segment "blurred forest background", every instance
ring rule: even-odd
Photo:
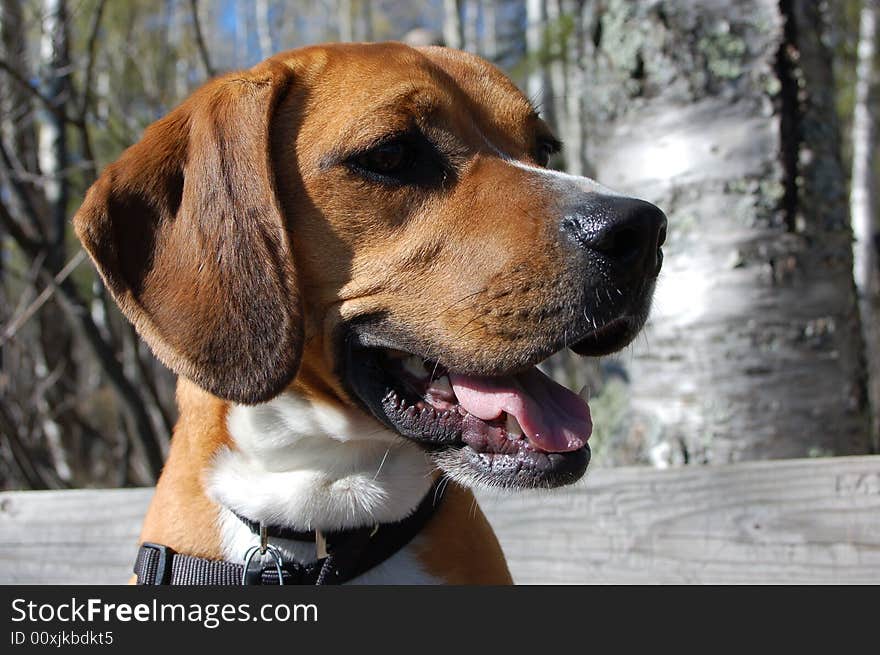
[[[117,312],[71,232],[69,220],[98,171],[212,74],[249,66],[277,51],[323,41],[406,40],[415,44],[440,42],[480,54],[501,66],[532,97],[566,145],[552,165],[659,204],[669,215],[670,235],[652,317],[643,337],[617,357],[598,362],[559,355],[546,368],[571,387],[591,384],[595,423],[593,464],[673,466],[758,459],[876,453],[880,389],[877,182],[876,0],[737,0],[430,0],[423,2],[348,0],[0,0],[0,417],[0,488],[151,485],[160,469],[175,418],[174,381]]]

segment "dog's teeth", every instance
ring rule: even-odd
[[[513,437],[521,437],[523,433],[522,429],[517,420],[515,416],[511,414],[507,414],[506,425],[506,430],[509,435]]]
[[[452,388],[448,376],[443,376],[432,381],[430,387],[433,390],[444,392],[452,393]]]
[[[581,398],[583,400],[588,403],[591,397],[591,391],[589,385],[584,385],[578,394]]]

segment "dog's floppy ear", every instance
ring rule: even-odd
[[[302,344],[302,318],[295,271],[285,221],[277,200],[269,143],[273,112],[290,81],[291,71],[281,63],[269,61],[247,72],[221,77],[204,86],[173,112],[147,129],[140,142],[126,150],[95,182],[74,219],[75,230],[124,314],[166,365],[219,397],[243,403],[263,402],[281,391],[297,373]]]

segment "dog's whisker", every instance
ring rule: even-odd
[[[471,325],[475,321],[481,318],[480,314],[476,314],[460,328],[459,332],[455,335],[454,339],[459,339],[464,336],[471,333],[463,333],[464,329]]]
[[[462,297],[455,301],[443,310],[439,312],[440,316],[453,308],[460,303],[473,297],[481,294],[485,292],[486,288],[484,287],[475,292],[469,294]]]
[[[390,452],[391,448],[390,447],[386,449],[384,454],[380,462],[379,467],[373,477],[374,482],[378,477],[380,472]]]

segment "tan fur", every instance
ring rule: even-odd
[[[170,453],[146,516],[141,534],[141,540],[163,544],[179,552],[201,557],[217,559],[221,558],[216,522],[218,507],[206,497],[202,477],[217,449],[230,443],[225,421],[228,404],[205,392],[182,377],[178,384],[177,398],[180,411],[180,418],[175,429]]]
[[[501,548],[493,531],[478,505],[471,491],[451,482],[444,491],[444,497],[437,513],[422,532],[422,539],[417,550],[417,555],[427,572],[451,584],[505,585],[513,583]]]
[[[399,44],[317,46],[284,53],[252,69],[214,79],[166,117],[147,129],[142,139],[105,170],[74,219],[75,228],[121,308],[164,363],[182,375],[178,391],[180,414],[169,457],[144,524],[142,537],[193,555],[218,558],[217,507],[206,497],[202,477],[217,449],[230,441],[224,422],[229,400],[248,404],[266,400],[285,387],[323,403],[353,404],[335,373],[334,331],[342,321],[379,312],[424,350],[442,350],[447,366],[488,373],[510,369],[561,330],[565,290],[564,265],[553,223],[537,220],[555,209],[555,196],[497,154],[534,164],[537,140],[550,134],[527,100],[499,70],[472,56],[435,47],[418,51]],[[511,580],[495,537],[469,492],[450,485],[444,506],[425,532],[420,556],[431,573],[451,582],[507,583]],[[367,186],[339,164],[339,158],[413,122],[438,141],[453,144],[466,168],[441,191]]]

